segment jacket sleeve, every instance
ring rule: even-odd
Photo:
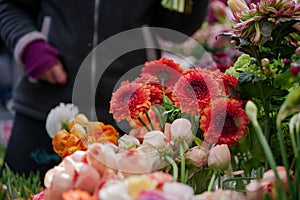
[[[0,34],[1,38],[5,44],[10,50],[10,51],[14,53],[15,58],[19,61],[23,51],[26,46],[31,42],[38,39],[45,39],[43,35],[37,31],[36,22],[36,18],[38,11],[39,5],[38,0],[0,0]]]
[[[149,24],[150,26],[154,26],[159,27],[170,29],[184,34],[190,36],[197,30],[199,29],[206,16],[209,0],[193,0],[193,3],[192,12],[189,14],[174,12],[162,7],[163,6],[158,6],[157,10],[159,10],[155,12],[155,15]],[[182,41],[177,41],[178,39],[177,38],[173,38],[170,36],[159,35],[164,39],[176,42],[180,42]],[[161,13],[159,14],[156,13]]]

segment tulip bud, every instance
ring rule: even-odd
[[[122,149],[127,149],[127,150],[129,149],[138,147],[140,144],[139,140],[136,137],[125,134],[126,135],[124,135],[119,139],[118,143],[118,147]]]
[[[206,152],[199,147],[197,146],[196,146],[192,148],[187,152],[185,154],[185,158],[186,158],[188,162],[190,162],[196,166],[199,167],[203,167],[207,165],[207,152]]]
[[[245,108],[246,112],[246,113],[248,117],[252,122],[253,123],[257,122],[257,108],[255,104],[251,101],[248,101]]]
[[[209,168],[214,168],[222,170],[226,170],[228,169],[231,162],[231,156],[230,151],[227,145],[223,144],[221,145],[217,145],[214,147],[209,151],[208,160],[208,164]]]

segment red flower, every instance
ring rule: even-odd
[[[134,119],[138,118],[140,114],[141,114],[145,111],[149,110],[151,106],[150,97],[150,90],[146,88],[141,84],[133,82],[131,83],[127,82],[129,81],[124,81],[116,92],[114,92],[112,98],[110,102],[110,113],[112,113],[114,118],[115,119],[119,122],[124,119],[128,120],[126,121],[131,121],[131,118],[135,118]]]
[[[167,86],[168,87],[173,88],[175,84],[181,75],[182,75],[183,69],[179,67],[181,66],[173,61],[173,60],[165,58],[161,58],[161,59],[149,62],[146,62],[145,65],[142,69],[142,73],[148,73],[152,75],[157,77],[159,79],[163,86]]]
[[[133,82],[142,84],[146,87],[145,88],[150,90],[150,101],[152,105],[156,103],[161,104],[162,102],[163,97],[162,86],[160,83],[160,82],[157,77],[150,75],[152,74],[145,73],[140,75],[142,76],[138,78]]]
[[[203,110],[200,121],[200,127],[204,132],[204,136],[205,140],[211,143],[222,144],[226,144],[230,146],[236,145],[239,139],[243,138],[246,135],[248,127],[248,119],[242,107],[244,105],[239,100],[225,98],[221,98],[216,100],[208,107]]]
[[[229,74],[222,74],[221,76],[225,89],[226,95],[235,96],[237,95],[236,92],[237,87],[238,83],[238,79],[236,77]]]
[[[220,95],[219,87],[218,83],[214,78],[211,71],[206,70],[204,69],[196,68],[194,69],[190,69],[184,72],[184,76],[180,77],[180,78],[176,84],[173,92],[175,96],[177,101],[175,106],[181,107],[182,111],[194,115],[200,113],[200,111],[216,97]]]

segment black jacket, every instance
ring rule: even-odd
[[[55,86],[43,81],[32,82],[25,74],[18,83],[14,93],[14,107],[16,111],[33,117],[39,119],[44,120],[51,108],[55,107],[60,102],[72,102],[72,91],[78,70],[84,60],[96,45],[117,34],[127,30],[140,27],[145,24],[151,27],[163,27],[169,29],[178,31],[187,35],[192,35],[200,26],[205,16],[207,8],[208,0],[194,0],[193,10],[192,14],[184,14],[173,12],[161,7],[160,0],[0,0],[0,31],[1,37],[5,43],[17,57],[21,55],[16,55],[16,47],[22,45],[20,41],[29,34],[37,31],[46,30],[43,34],[49,43],[54,47],[60,50],[61,54],[61,60],[68,75],[68,83],[64,86]],[[106,123],[112,123],[112,117],[108,114],[109,106],[109,101],[115,85],[121,76],[130,69],[138,65],[141,65],[147,60],[144,49],[129,52],[115,60],[105,72],[101,78],[98,87],[95,99],[98,115],[98,119]],[[140,35],[136,35],[133,40],[137,41],[144,42],[144,38]],[[167,35],[161,34],[160,36],[168,40],[174,40],[171,35]],[[47,27],[43,27],[44,22],[48,20]],[[91,97],[85,96],[84,98],[88,99]]]

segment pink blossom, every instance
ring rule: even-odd
[[[85,190],[91,193],[94,192],[98,184],[100,177],[96,169],[84,162],[79,161],[85,156],[80,151],[76,151],[75,153],[70,156],[65,157],[59,165],[51,169],[47,172],[45,176],[44,183],[46,188],[45,193],[45,200],[55,199],[57,200],[62,199],[61,195],[62,193],[71,189],[78,188]]]
[[[44,198],[45,190],[44,190],[39,193],[35,195],[34,196],[33,200],[44,200]]]

